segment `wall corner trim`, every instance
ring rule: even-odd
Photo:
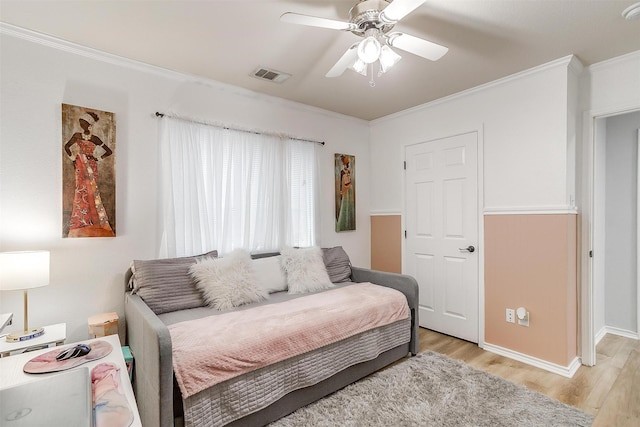
[[[568,366],[563,366],[521,353],[485,342],[484,346],[484,350],[539,368],[571,379],[581,365],[581,361],[579,357],[575,357]]]
[[[603,326],[595,335],[594,341],[596,346],[604,337],[607,333],[607,331],[606,326]]]
[[[579,60],[577,56],[573,55],[572,55],[570,60],[568,64],[568,69],[576,75],[578,76],[583,72],[585,68],[581,61]]]

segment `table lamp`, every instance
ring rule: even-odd
[[[6,340],[12,342],[25,341],[44,334],[44,328],[30,328],[28,325],[28,289],[45,286],[49,284],[49,267],[50,255],[49,251],[23,251],[19,252],[0,252],[0,290],[24,290],[24,330],[7,335]]]

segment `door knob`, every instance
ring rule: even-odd
[[[473,253],[475,251],[475,247],[471,245],[470,245],[466,248],[459,248],[459,251],[464,252],[468,252]]]

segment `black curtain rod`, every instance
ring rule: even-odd
[[[273,135],[277,134],[272,134],[264,133],[242,129],[227,127],[225,126],[215,125],[201,121],[193,120],[175,116],[168,115],[164,113],[159,112],[155,112],[155,116],[162,118],[166,116],[169,117],[187,121],[195,123],[201,124],[218,127],[227,130],[231,130],[248,133],[261,135],[259,134]],[[287,138],[295,141],[310,142],[316,143],[324,146],[326,142],[322,141],[318,141],[306,139],[291,137],[287,136]]]

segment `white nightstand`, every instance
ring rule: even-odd
[[[66,371],[50,373],[34,374],[28,374],[23,372],[23,368],[26,363],[33,358],[51,350],[49,348],[28,353],[20,354],[0,360],[0,389],[8,388],[14,386],[31,382],[34,382],[47,377],[55,377]],[[83,343],[90,343],[97,340],[106,341],[110,343],[112,347],[112,352],[103,358],[89,362],[72,369],[87,368],[91,370],[98,364],[107,362],[116,364],[120,369],[120,383],[134,416],[134,420],[130,427],[142,427],[141,422],[136,402],[128,375],[119,339],[117,335],[113,335],[105,337],[83,341]],[[64,408],[51,408],[52,411],[60,410]],[[65,376],[59,376],[62,382]]]
[[[29,351],[32,349],[39,349],[41,348],[55,346],[63,344],[66,339],[66,323],[61,323],[44,327],[44,334],[38,337],[29,340],[18,342],[7,342],[4,336],[0,337],[0,357],[4,357]]]

